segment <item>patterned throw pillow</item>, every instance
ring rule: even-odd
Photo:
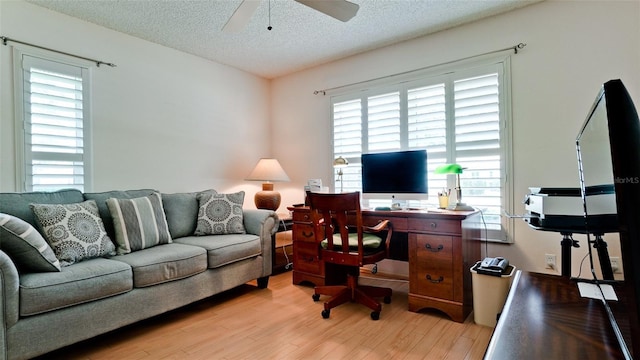
[[[27,272],[53,272],[61,270],[59,261],[50,246],[36,229],[28,223],[21,219],[8,214],[0,213],[0,248],[4,251],[12,258],[19,270]]]
[[[159,244],[167,244],[172,242],[160,193],[154,193],[149,196],[131,199],[121,199],[111,198],[106,201],[111,215],[113,218],[118,254],[127,254],[139,250],[152,247]]]
[[[67,266],[86,259],[115,255],[115,247],[105,230],[104,225],[99,215],[97,204],[93,199],[81,203],[71,204],[29,204],[38,222],[43,231],[45,238],[51,246],[56,256],[60,261],[61,266]]]
[[[241,234],[246,233],[243,222],[243,213],[244,191],[231,194],[219,194],[212,190],[203,192],[198,195],[199,209],[198,214],[197,227],[194,233],[196,235]]]

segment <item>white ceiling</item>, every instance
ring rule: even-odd
[[[272,30],[268,32],[269,18],[269,0],[262,0],[246,28],[238,33],[221,32],[222,28],[242,0],[26,0],[29,2],[127,34],[237,68],[267,78],[277,77],[359,53],[428,34],[529,5],[542,0],[350,0],[360,6],[357,15],[348,22],[344,23],[291,0],[271,0],[270,9]]]

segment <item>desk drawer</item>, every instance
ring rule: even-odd
[[[363,216],[363,222],[365,226],[371,226],[371,227],[376,225],[380,222],[384,220],[390,220],[393,231],[406,232],[408,228],[407,219],[406,217],[399,217],[387,216],[389,217],[381,216],[372,216],[366,215],[368,216]]]
[[[461,225],[460,221],[452,220],[430,219],[416,219],[408,218],[408,231],[417,231],[422,232],[437,233],[459,235],[462,233],[461,229]]]
[[[440,236],[417,234],[411,234],[409,239],[410,275],[410,293],[450,300],[454,299],[453,255],[452,240],[450,236]]]
[[[310,242],[315,244],[316,242],[314,231],[314,227],[310,224],[306,224],[294,223],[293,226],[294,241],[305,242]]]
[[[302,210],[296,209],[293,213],[293,217],[292,217],[294,222],[307,222],[311,223],[312,222],[311,211],[307,209]]]
[[[298,242],[294,241],[293,246],[294,260],[293,258],[294,266],[294,270],[314,274],[322,274],[322,266],[319,256],[318,244],[307,242]]]

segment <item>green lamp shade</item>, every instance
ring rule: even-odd
[[[464,171],[461,165],[457,164],[453,163],[455,164],[445,164],[437,167],[434,171],[434,173],[439,174],[460,174]]]

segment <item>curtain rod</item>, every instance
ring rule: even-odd
[[[102,64],[107,65],[111,67],[116,67],[116,65],[112,63],[106,62],[85,57],[60,51],[53,49],[21,41],[9,38],[4,36],[0,36],[0,40],[2,40],[3,45],[7,46],[7,42],[12,42],[20,44],[26,45],[45,50],[50,51],[69,56],[85,60],[90,61],[95,63],[98,68]]]
[[[326,95],[326,92],[335,90],[356,85],[359,85],[388,78],[404,75],[417,71],[426,70],[433,67],[438,66],[447,65],[456,62],[467,60],[481,56],[497,53],[509,50],[513,50],[515,54],[518,54],[519,50],[524,48],[527,45],[524,43],[519,43],[519,44],[509,47],[480,54],[439,64],[425,67],[417,69],[394,74],[381,77],[364,81],[354,83],[321,90],[316,90],[312,93],[315,95]]]

